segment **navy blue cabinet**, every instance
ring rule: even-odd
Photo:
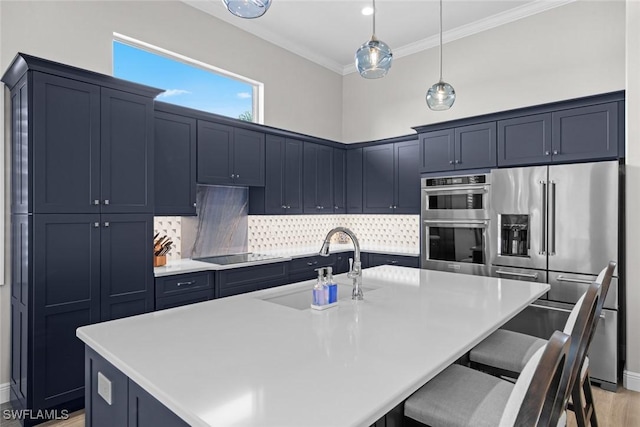
[[[417,140],[413,140],[363,148],[363,213],[384,213],[415,214],[419,213],[420,203],[419,162],[420,147]]]
[[[288,283],[293,283],[312,279],[317,277],[317,273],[315,270],[319,268],[330,266],[335,270],[336,266],[336,254],[332,254],[328,257],[317,255],[292,259],[289,264],[289,276]]]
[[[552,116],[552,162],[565,162],[598,159],[613,159],[618,157],[619,131],[618,102],[609,103],[589,106],[554,112]]]
[[[174,275],[155,278],[155,309],[158,310],[180,306],[208,300],[214,298],[213,274],[208,272],[193,273]]]
[[[362,213],[363,209],[363,149],[359,148],[346,150],[346,194],[347,213]]]
[[[154,148],[155,162],[154,166],[155,174],[154,184],[155,190],[155,215],[179,215],[184,216],[196,214],[196,120],[191,118],[158,110],[156,103],[155,120],[155,144]]]
[[[368,267],[373,267],[381,265],[389,265],[419,268],[419,257],[417,256],[391,255],[374,253],[368,253]]]
[[[420,134],[420,173],[430,172],[493,167],[497,166],[496,147],[496,122],[489,122]]]
[[[82,371],[83,347],[75,335],[76,328],[82,325],[153,310],[152,224],[153,218],[153,99],[159,90],[29,56],[20,53],[1,79],[11,91],[11,152],[12,162],[11,219],[12,283],[11,400],[15,409],[45,410],[52,408],[75,410],[83,406],[84,382]],[[34,425],[37,420],[26,420],[24,425]]]
[[[498,143],[498,166],[526,165],[543,164],[549,162],[552,149],[552,122],[550,113],[541,114],[521,117],[505,120],[501,120],[497,122]]]
[[[321,213],[328,214],[333,212],[333,148],[328,146],[307,142],[304,144],[303,183],[303,213]]]
[[[333,148],[333,169],[334,173],[333,180],[333,213],[347,213],[346,204],[346,150],[341,148]]]
[[[251,186],[265,186],[265,135],[262,133],[212,122],[198,120],[197,143],[197,182],[203,184]]]
[[[253,266],[236,268],[216,271],[215,279],[216,297],[225,297],[259,290],[281,285],[287,283],[289,275],[289,262],[279,262]]]
[[[265,148],[265,187],[249,187],[249,214],[287,214],[302,213],[302,178],[303,156],[303,145],[302,141],[267,134]]]

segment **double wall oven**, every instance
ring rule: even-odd
[[[488,259],[490,251],[490,243],[488,236],[490,217],[490,191],[491,185],[489,172],[480,174],[422,178],[421,209],[422,232],[421,241],[422,249],[421,264],[422,268],[481,275],[488,274]]]

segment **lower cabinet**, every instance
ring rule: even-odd
[[[215,276],[216,297],[225,297],[254,291],[282,285],[288,283],[289,275],[289,262],[279,262],[246,267],[235,268],[216,271]]]
[[[389,265],[409,267],[419,268],[419,256],[390,255],[374,253],[368,253],[367,260],[367,268],[373,267],[381,265]]]
[[[87,390],[85,396],[85,427],[109,427],[118,426],[141,427],[187,427],[188,424],[129,378],[90,348],[86,346],[85,355],[85,377]]]
[[[308,280],[316,278],[319,273],[315,270],[319,268],[331,266],[335,274],[336,266],[335,267],[336,255],[332,253],[329,257],[324,257],[319,255],[299,258],[295,258],[290,261],[290,273],[288,282],[291,283]]]
[[[214,284],[213,273],[207,272],[197,272],[199,273],[183,274],[159,277],[155,279],[155,306],[156,310],[176,307],[209,300],[214,298]]]

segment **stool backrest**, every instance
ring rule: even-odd
[[[565,391],[560,388],[567,382],[562,380],[568,375],[569,367],[567,363],[571,339],[569,335],[556,331],[549,340],[547,344],[536,352],[527,363],[519,376],[510,396],[500,422],[499,427],[551,425],[551,418],[558,419],[563,409],[562,404]]]

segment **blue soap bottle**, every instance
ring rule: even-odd
[[[324,268],[316,269],[318,276],[317,281],[313,288],[313,305],[318,306],[322,306],[327,304],[327,295],[328,293],[326,284],[324,282],[325,278],[324,277]]]
[[[329,304],[337,302],[337,283],[333,281],[332,271],[332,267],[328,266],[330,267],[326,267],[327,275],[328,297],[328,302]]]

